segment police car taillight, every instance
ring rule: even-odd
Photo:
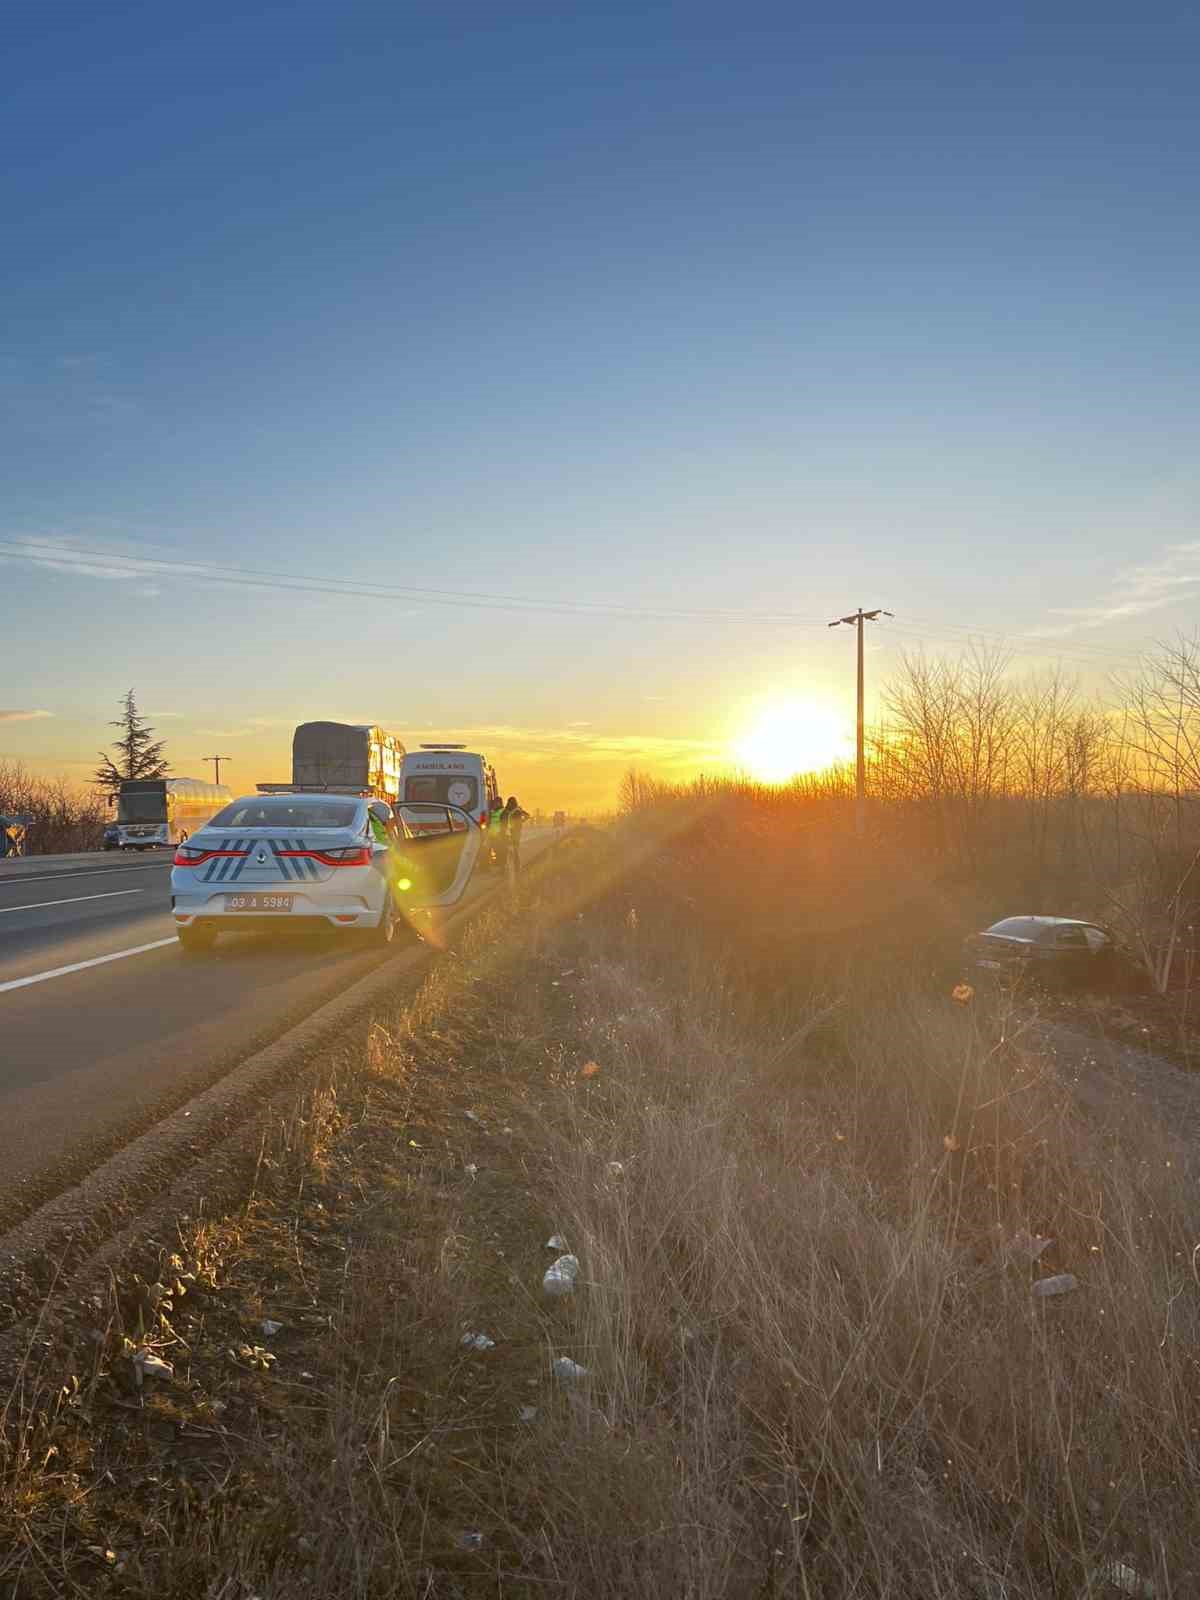
[[[233,849],[214,849],[180,844],[177,848],[173,864],[183,866],[196,866],[214,858],[243,858],[249,854],[249,846],[241,850]]]
[[[335,866],[368,866],[371,862],[371,851],[367,846],[311,852],[316,859]]]
[[[351,847],[320,850],[278,850],[278,855],[282,857],[311,859],[333,867],[366,866],[371,865],[371,852],[368,846],[351,846]]]

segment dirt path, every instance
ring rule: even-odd
[[[1038,1029],[1064,1080],[1072,1084],[1083,1106],[1107,1124],[1116,1126],[1136,1107],[1149,1112],[1190,1167],[1200,1167],[1200,1075],[1185,1072],[1164,1058],[1104,1037],[1089,1034],[1056,1023],[1045,1023]]]

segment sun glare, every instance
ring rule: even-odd
[[[767,706],[734,746],[735,756],[753,778],[766,783],[784,783],[795,775],[821,770],[853,756],[853,744],[843,719],[830,708],[804,701],[785,701]]]

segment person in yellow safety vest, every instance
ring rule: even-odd
[[[395,893],[405,895],[412,891],[416,878],[415,864],[399,848],[399,830],[392,808],[383,801],[371,801],[368,807],[368,824],[374,841],[385,847],[387,852],[380,864],[380,871]]]
[[[504,811],[503,804],[498,795],[492,799],[490,806],[486,846],[492,857],[496,870],[503,870],[505,862],[506,841],[504,835]]]
[[[522,808],[515,796],[509,796],[502,814],[502,832],[505,842],[505,853],[511,864],[514,875],[520,872],[520,848],[523,825],[529,818],[529,813]]]
[[[392,843],[392,830],[394,826],[394,815],[385,802],[373,801],[368,805],[368,821],[372,835],[376,842],[390,848]]]

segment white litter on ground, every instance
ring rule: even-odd
[[[1115,1561],[1109,1561],[1100,1568],[1100,1576],[1106,1581],[1127,1594],[1140,1597],[1140,1600],[1153,1600],[1155,1593],[1155,1587],[1153,1583],[1144,1578],[1131,1566]]]
[[[174,1369],[171,1364],[163,1360],[149,1350],[139,1349],[133,1353],[131,1359],[134,1367],[137,1385],[141,1387],[145,1378],[174,1379]]]
[[[461,1341],[461,1345],[480,1351],[484,1351],[495,1347],[495,1341],[483,1332],[466,1331],[463,1335]]]
[[[1047,1297],[1058,1296],[1072,1292],[1079,1287],[1078,1281],[1072,1274],[1060,1274],[1035,1281],[1031,1288],[1031,1293],[1037,1297]]]
[[[578,1258],[567,1253],[557,1258],[546,1271],[543,1278],[543,1292],[552,1297],[563,1297],[574,1292],[579,1266]]]
[[[568,1357],[563,1356],[555,1359],[551,1365],[552,1372],[561,1382],[578,1382],[589,1375],[589,1369]]]

